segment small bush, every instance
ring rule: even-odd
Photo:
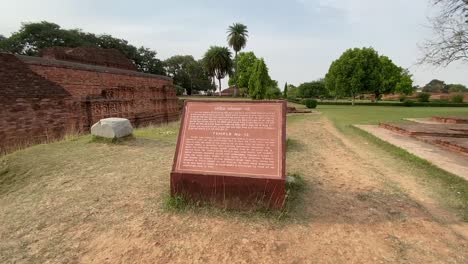
[[[410,107],[414,105],[414,101],[412,100],[407,99],[409,100],[404,100],[403,102],[403,106]]]
[[[400,102],[404,102],[406,99],[406,95],[403,94],[399,96],[399,100]]]
[[[317,104],[317,101],[313,99],[307,99],[303,100],[303,103],[306,107],[310,109],[312,108],[316,108]]]
[[[451,97],[451,102],[456,103],[463,103],[464,97],[463,95],[459,94],[455,95]]]
[[[431,94],[427,93],[420,93],[418,96],[418,101],[421,102],[429,102],[429,98],[431,97]]]
[[[181,211],[189,207],[189,202],[185,197],[181,196],[171,196],[165,201],[165,205],[166,209],[178,211]]]
[[[182,87],[178,85],[175,85],[176,94],[177,96],[181,96],[184,95],[185,89]]]

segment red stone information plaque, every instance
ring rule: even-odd
[[[171,195],[181,195],[198,200],[234,201],[263,203],[270,207],[278,208],[283,206],[285,195],[285,161],[286,119],[287,103],[283,101],[186,101],[184,107],[176,151],[171,176]]]

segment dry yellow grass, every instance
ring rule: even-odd
[[[468,259],[467,243],[455,225],[463,224],[460,220],[429,196],[431,186],[420,186],[411,171],[403,178],[400,172],[387,165],[399,158],[382,151],[380,159],[370,158],[366,147],[355,147],[366,142],[352,142],[333,127],[328,119],[319,115],[295,115],[288,118],[288,136],[294,143],[287,154],[287,169],[289,173],[299,173],[305,178],[307,187],[302,204],[295,209],[287,221],[280,221],[259,215],[248,217],[234,213],[205,209],[174,212],[166,210],[163,205],[169,189],[169,177],[175,146],[178,122],[167,126],[136,130],[134,139],[117,144],[93,142],[90,135],[45,145],[39,145],[4,156],[0,160],[0,263],[224,263],[295,263],[322,262],[345,263],[350,262],[369,263],[373,262],[466,263]],[[428,192],[419,192],[420,187]]]

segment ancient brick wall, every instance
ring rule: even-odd
[[[178,99],[176,96],[171,79],[148,74],[145,76],[140,73],[126,72],[102,72],[84,69],[54,65],[37,64],[29,62],[29,67],[36,73],[58,84],[65,89],[73,96],[75,100],[80,101],[82,105],[81,114],[85,125],[83,129],[87,129],[93,124],[103,118],[112,117],[119,117],[128,118],[135,127],[153,124],[158,124],[176,120],[180,117],[177,103]]]
[[[0,53],[0,154],[36,143],[45,142],[56,139],[68,134],[77,132],[82,125],[79,120],[78,115],[80,108],[80,104],[74,101],[71,95],[64,89],[58,85],[45,79],[32,71],[23,63],[13,55]]]
[[[178,100],[171,79],[167,77],[148,74],[128,70],[49,59],[0,53],[0,98],[2,105],[0,115],[0,152],[18,147],[59,138],[67,133],[88,132],[91,125],[103,118],[112,117],[119,117],[128,118],[134,127],[164,123],[177,120],[179,116]]]

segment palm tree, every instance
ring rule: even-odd
[[[229,26],[227,31],[228,35],[227,40],[228,38],[228,45],[235,51],[236,71],[235,73],[236,77],[236,87],[237,85],[237,77],[238,67],[237,56],[238,52],[246,46],[246,45],[248,34],[247,26],[243,24],[239,23],[234,23],[233,25]]]
[[[213,78],[217,78],[219,82],[219,96],[221,96],[221,80],[227,75],[232,74],[232,69],[233,63],[231,57],[231,53],[227,47],[211,46],[205,54],[203,60],[205,69]]]

